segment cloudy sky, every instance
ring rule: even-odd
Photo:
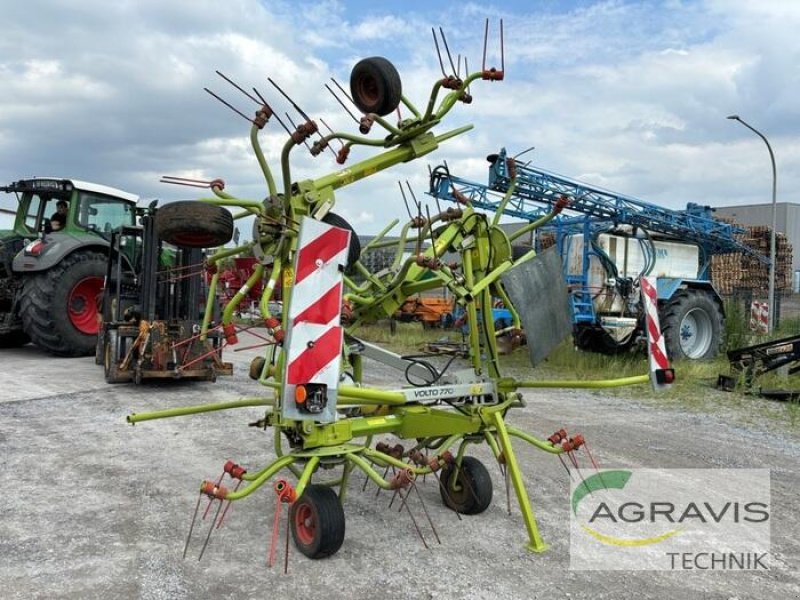
[[[4,3],[0,56],[0,183],[28,176],[55,175],[94,181],[165,201],[195,197],[194,190],[157,183],[162,174],[225,179],[229,193],[248,198],[263,198],[266,186],[248,145],[249,124],[202,91],[206,85],[250,114],[255,105],[214,74],[217,68],[249,90],[254,85],[281,111],[292,111],[266,80],[271,76],[312,117],[321,117],[337,130],[356,133],[355,124],[322,87],[332,76],[346,85],[352,65],[361,57],[382,55],[398,67],[407,98],[422,106],[439,71],[430,28],[442,26],[452,50],[468,57],[471,68],[480,65],[484,18],[505,19],[505,82],[476,82],[471,105],[458,105],[438,132],[469,122],[475,130],[445,144],[432,155],[340,190],[336,208],[362,233],[375,233],[391,218],[406,213],[395,182],[408,180],[421,197],[427,185],[427,167],[446,160],[455,174],[485,182],[486,155],[506,146],[512,154],[534,145],[533,164],[675,209],[690,201],[717,206],[771,201],[771,173],[767,148],[757,136],[725,116],[736,113],[767,135],[777,156],[779,201],[800,202],[800,2],[789,0],[728,0],[652,2],[565,0],[455,2],[192,0],[30,0]],[[313,159],[302,148],[295,152],[294,179],[315,178],[338,169],[330,153]],[[273,166],[286,136],[273,120],[261,136]],[[489,64],[499,63],[497,35],[490,36]],[[350,163],[370,155],[363,148],[352,151]],[[0,199],[0,207],[9,207],[8,197]]]

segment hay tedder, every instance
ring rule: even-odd
[[[289,524],[296,547],[309,558],[321,558],[337,553],[345,537],[345,518],[342,502],[355,469],[380,488],[394,491],[405,507],[418,477],[435,474],[445,506],[461,514],[478,514],[489,508],[494,490],[487,468],[467,451],[473,444],[487,444],[513,487],[528,535],[527,549],[541,553],[547,546],[540,535],[511,440],[523,440],[546,453],[570,459],[585,443],[583,437],[560,431],[541,439],[506,423],[507,413],[526,407],[520,389],[556,387],[606,387],[646,383],[654,376],[662,386],[673,379],[669,366],[659,362],[649,374],[605,381],[548,381],[516,379],[502,376],[493,321],[477,318],[478,310],[490,311],[493,298],[501,298],[513,313],[514,326],[527,330],[532,363],[537,364],[571,330],[566,291],[557,254],[531,252],[514,261],[508,238],[495,219],[465,206],[412,217],[395,240],[384,239],[396,219],[364,249],[396,247],[397,259],[393,268],[372,274],[359,260],[361,249],[351,227],[333,212],[335,190],[388,168],[426,156],[444,142],[473,128],[470,124],[439,134],[433,132],[458,103],[471,103],[470,84],[479,81],[502,82],[502,21],[500,28],[501,68],[486,68],[486,35],[482,69],[462,74],[447,50],[453,72],[443,71],[421,109],[403,95],[400,77],[391,62],[377,56],[359,61],[350,74],[350,95],[338,88],[363,114],[357,120],[360,134],[318,132],[317,124],[290,100],[304,121],[290,129],[281,154],[282,188],[277,185],[259,144],[258,133],[276,113],[254,87],[255,96],[232,84],[258,105],[249,135],[269,192],[264,201],[240,199],[226,192],[220,179],[206,183],[214,195],[200,201],[223,209],[235,208],[234,219],[255,216],[252,242],[217,252],[207,261],[211,270],[224,258],[253,252],[259,262],[249,280],[224,309],[221,328],[229,345],[237,342],[233,313],[243,294],[263,280],[260,310],[271,339],[264,357],[255,358],[249,372],[272,393],[266,397],[129,415],[129,423],[240,407],[267,406],[257,426],[274,430],[274,456],[255,469],[227,461],[219,479],[202,481],[186,544],[188,549],[203,497],[214,515],[199,556],[232,503],[247,497],[273,479],[277,502],[273,539],[274,550],[282,504],[289,504]],[[399,356],[357,338],[359,325],[395,314],[409,296],[444,286],[468,314],[468,368],[438,367],[425,358]],[[335,160],[343,165],[352,149],[375,149],[376,155],[314,180],[293,181],[291,154],[305,144],[313,157],[322,154],[333,142],[340,145]],[[408,382],[393,389],[375,389],[364,378],[367,357],[398,368]],[[281,321],[269,313],[269,299],[280,286],[284,303]],[[432,242],[425,251],[403,259],[405,244],[418,239]],[[352,321],[345,329],[339,322],[343,299],[352,307]],[[527,226],[531,231],[552,219],[563,207],[559,204],[548,214]],[[407,446],[376,440],[380,435],[407,440]],[[460,264],[443,264],[444,253],[457,253]],[[194,236],[202,234],[202,223],[194,223]],[[356,285],[352,273],[361,273],[364,282]],[[380,136],[369,136],[374,127],[384,130]]]

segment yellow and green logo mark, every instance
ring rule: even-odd
[[[610,471],[599,472],[585,479],[574,490],[571,497],[571,503],[573,514],[577,517],[579,504],[587,497],[600,490],[624,489],[632,477],[632,471],[622,470],[608,470]],[[673,529],[659,535],[645,538],[622,538],[602,533],[586,524],[581,524],[581,528],[588,534],[600,542],[609,545],[630,547],[652,545],[666,540],[680,533],[680,529]],[[599,514],[599,507],[593,515]],[[607,505],[603,504],[604,509],[608,510]]]

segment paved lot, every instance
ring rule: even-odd
[[[477,450],[495,480],[495,497],[486,513],[460,521],[440,504],[436,483],[430,480],[421,489],[443,544],[437,546],[426,524],[423,529],[432,550],[424,550],[407,514],[387,509],[389,494],[361,493],[362,475],[352,480],[346,504],[347,532],[342,550],[329,560],[309,561],[291,549],[288,575],[265,566],[275,498],[268,488],[233,506],[224,526],[214,537],[201,563],[196,559],[203,537],[197,534],[186,561],[180,556],[201,479],[217,477],[225,460],[233,459],[253,470],[272,458],[272,434],[245,426],[264,412],[254,408],[132,425],[124,423],[127,413],[254,396],[265,392],[245,375],[251,352],[228,354],[237,364],[235,376],[215,383],[107,386],[92,359],[51,359],[30,346],[16,350],[0,350],[0,427],[2,510],[0,524],[0,578],[3,598],[327,598],[599,598],[799,598],[797,491],[800,487],[800,446],[796,434],[730,425],[725,419],[656,408],[607,395],[568,391],[528,393],[528,408],[515,412],[510,422],[543,436],[564,425],[585,434],[603,465],[662,467],[748,467],[772,469],[773,559],[770,572],[570,572],[567,498],[569,481],[558,460],[520,444],[517,450],[541,529],[552,549],[539,556],[523,549],[526,537],[517,507],[508,517],[502,479],[485,449]],[[370,371],[386,382],[393,376],[377,368]],[[418,519],[423,520],[418,503],[414,504]]]

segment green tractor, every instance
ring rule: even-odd
[[[33,178],[15,182],[0,189],[16,195],[18,203],[13,230],[0,230],[0,347],[14,347],[32,342],[52,355],[76,357],[94,354],[100,324],[98,304],[102,296],[111,232],[118,227],[135,224],[137,196],[111,187],[74,180],[51,178]]]

